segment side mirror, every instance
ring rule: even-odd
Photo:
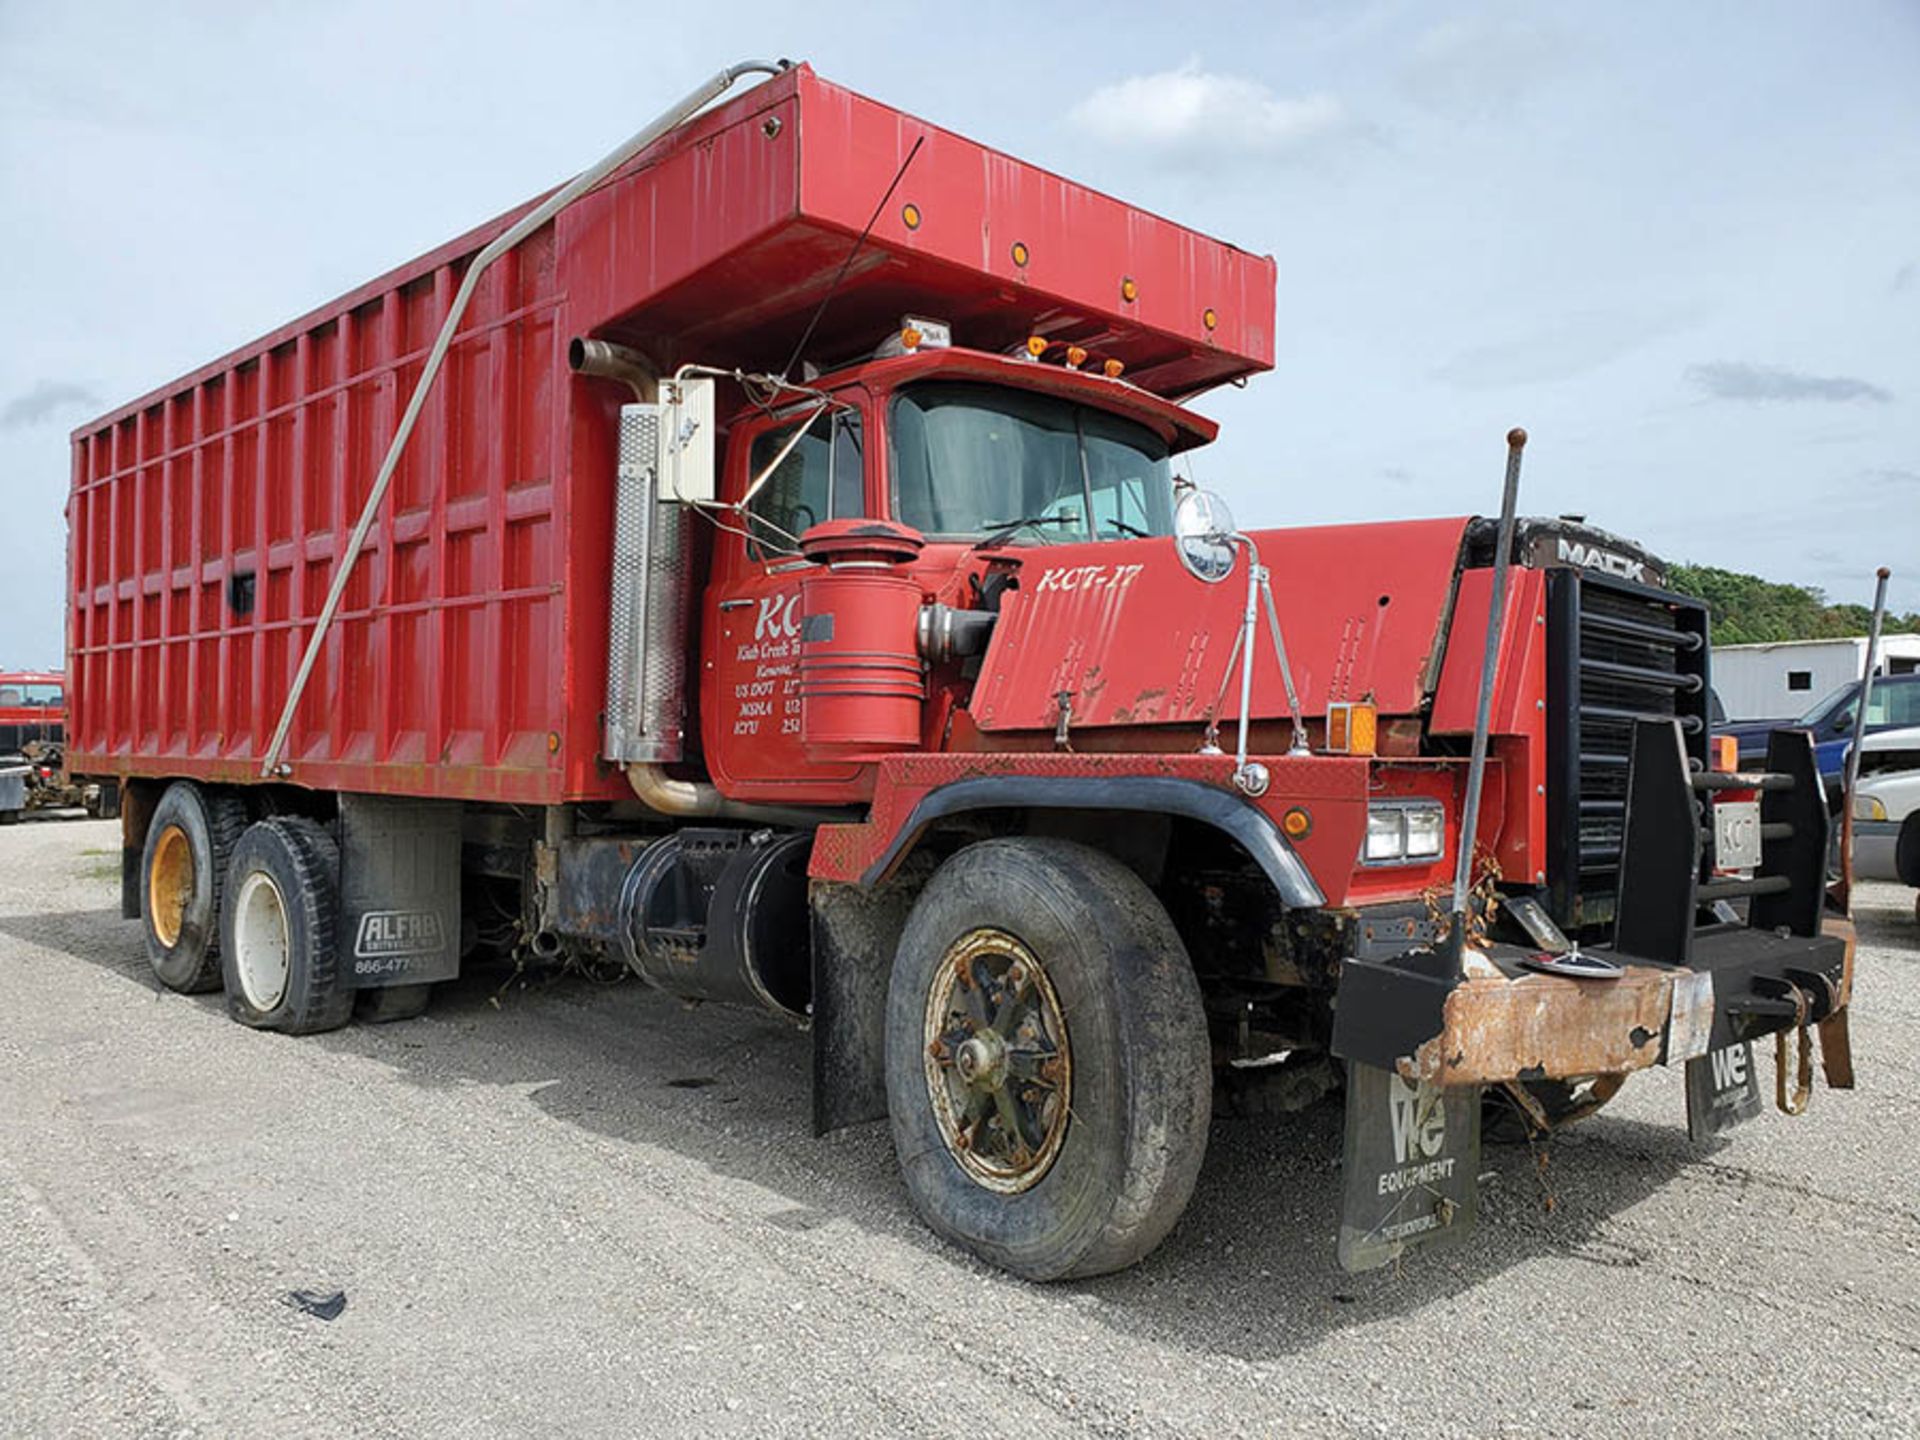
[[[712,503],[717,497],[715,455],[715,381],[705,378],[687,378],[661,382],[662,418],[660,469],[662,499]]]
[[[1178,500],[1173,519],[1174,543],[1183,567],[1191,574],[1206,583],[1217,583],[1227,578],[1233,570],[1235,550],[1232,540],[1235,530],[1233,518],[1225,502],[1211,492],[1190,488]]]

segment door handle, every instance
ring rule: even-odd
[[[735,610],[749,607],[755,602],[750,598],[732,598],[720,601],[717,608],[722,611]]]

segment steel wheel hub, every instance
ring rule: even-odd
[[[925,1069],[929,1096],[942,1139],[961,1170],[982,1187],[1005,1194],[1020,1193],[1040,1181],[1059,1154],[1071,1116],[1071,1067],[1064,1014],[1043,966],[1023,942],[1005,931],[983,927],[960,937],[944,957],[929,992],[925,1023]]]
[[[267,1013],[282,1003],[287,991],[290,974],[290,931],[284,898],[271,876],[261,870],[247,874],[236,901],[234,922],[235,968],[245,1000],[256,1010]]]
[[[184,927],[186,912],[194,894],[195,878],[191,845],[185,832],[179,825],[168,824],[155,843],[148,881],[148,913],[155,935],[163,946],[170,948],[179,943]]]

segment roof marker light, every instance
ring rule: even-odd
[[[1103,372],[1107,378],[1115,380],[1119,379],[1123,373],[1125,368],[1124,363],[1116,358],[1109,358],[1103,362]]]
[[[1073,345],[1068,347],[1066,354],[1066,365],[1068,369],[1079,370],[1085,363],[1088,358],[1088,352],[1082,347]]]
[[[902,220],[908,230],[918,230],[922,221],[922,213],[917,204],[909,202],[903,206],[901,213]]]
[[[1217,327],[1218,319],[1217,313],[1211,306],[1203,311],[1203,324],[1208,331],[1212,331]]]
[[[1134,302],[1138,296],[1138,287],[1136,281],[1131,277],[1124,277],[1120,288],[1123,300],[1128,303]]]
[[[1012,259],[1015,265],[1022,268],[1026,267],[1030,259],[1030,252],[1028,247],[1024,242],[1016,241],[1012,244],[1011,251]]]

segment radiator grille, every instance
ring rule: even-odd
[[[1705,765],[1709,683],[1706,610],[1698,600],[1591,573],[1560,569],[1549,574],[1549,879],[1555,910],[1562,925],[1581,930],[1608,924],[1613,916],[1624,824],[1633,723],[1640,718],[1681,718],[1690,758]]]

